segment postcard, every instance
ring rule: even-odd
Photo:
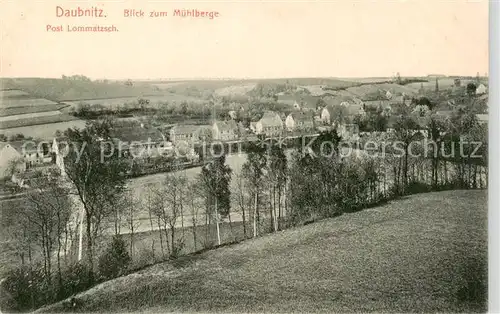
[[[0,2],[0,311],[5,312],[252,312],[259,313],[282,312],[402,312],[488,312],[488,278],[489,94],[489,1],[376,0],[298,1],[137,1],[5,0]]]

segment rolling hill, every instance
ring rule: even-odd
[[[246,241],[242,243],[152,266],[136,273],[103,283],[79,295],[76,309],[65,308],[62,302],[43,308],[38,312],[123,312],[140,311],[144,313],[173,312],[418,312],[486,312],[486,300],[488,248],[486,192],[469,190],[438,192],[410,196],[380,207],[373,208]]]
[[[128,97],[138,97],[146,95],[162,95],[161,91],[151,85],[145,84],[139,84],[136,86],[128,86],[122,83],[112,82],[107,83],[101,82],[94,82],[78,80],[43,78],[4,78],[0,80],[0,89],[17,89],[25,92],[34,97],[43,98],[54,101],[71,101],[87,99],[109,98]]]

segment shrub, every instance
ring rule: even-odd
[[[88,277],[88,273],[89,273],[87,265],[82,263],[76,263],[71,265],[62,271],[63,282],[63,286],[61,288],[60,298],[66,298],[77,293],[85,290],[90,288]]]
[[[24,311],[30,309],[34,309],[41,305],[46,303],[46,298],[48,295],[42,269],[34,267],[31,272],[29,268],[25,266],[10,271],[2,282],[1,287],[3,297],[1,306],[3,310],[10,311]]]
[[[117,235],[118,236],[114,236],[110,244],[106,250],[99,258],[98,267],[100,276],[105,279],[109,279],[114,278],[123,274],[127,269],[131,261],[130,256],[126,248],[126,245],[121,236]]]
[[[183,249],[185,245],[184,239],[177,239],[175,242],[175,243],[172,248],[171,258],[175,258],[174,259],[180,256]]]

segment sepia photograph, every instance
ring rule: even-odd
[[[196,313],[485,313],[489,311],[489,256],[488,231],[490,124],[490,80],[489,4],[488,0],[326,1],[138,1],[0,0],[0,313]]]

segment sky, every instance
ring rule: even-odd
[[[398,72],[403,76],[418,76],[430,74],[469,75],[488,73],[488,1],[442,0],[370,0],[296,1],[208,1],[204,2],[147,0],[86,1],[68,0],[0,0],[0,77],[60,77],[64,75],[82,74],[92,78],[128,79],[193,78],[265,78],[288,77],[388,77]],[[78,17],[56,17],[56,6],[68,9],[95,7],[104,11],[106,18]],[[172,17],[174,9],[196,9],[202,11],[219,11],[219,17],[214,19]],[[66,32],[67,26],[115,25],[119,32],[101,33],[86,33]],[[125,9],[144,10],[144,18],[122,16]],[[148,17],[151,10],[168,12],[170,16],[154,18]],[[47,25],[63,27],[63,32],[47,32]]]

